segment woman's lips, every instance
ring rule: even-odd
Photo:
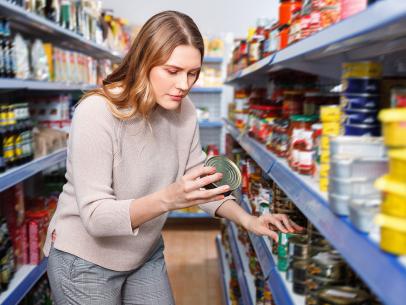
[[[183,96],[179,95],[169,95],[170,98],[174,101],[178,101],[178,102],[182,100],[183,98]]]

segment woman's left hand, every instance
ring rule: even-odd
[[[265,214],[258,217],[253,215],[244,226],[246,230],[247,230],[257,235],[265,235],[271,238],[277,242],[278,240],[278,235],[276,231],[280,231],[284,233],[291,233],[304,230],[304,228],[298,225],[291,220],[290,220],[288,216],[284,214]]]

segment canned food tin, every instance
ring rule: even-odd
[[[242,179],[241,173],[239,169],[236,164],[227,158],[223,156],[214,156],[207,159],[204,166],[211,166],[216,168],[216,171],[223,174],[223,178],[219,181],[211,184],[206,187],[211,188],[215,188],[219,187],[223,185],[229,185],[231,190],[224,195],[229,195],[233,191],[240,187]]]
[[[343,63],[342,68],[342,78],[373,78],[378,79],[382,77],[382,66],[379,62],[367,61],[362,61],[360,62],[351,62]],[[355,2],[353,1],[345,1],[348,2]],[[360,0],[365,2],[365,0]]]
[[[320,304],[327,305],[368,305],[370,297],[369,294],[362,290],[355,288],[344,286],[339,286],[337,287],[331,287],[322,289],[316,293],[319,300]]]
[[[330,252],[325,252],[318,254],[312,258],[308,267],[308,274],[311,275],[318,276],[335,280],[345,280],[347,272],[346,264],[342,258],[338,254]]]
[[[323,150],[324,150],[328,151],[330,148],[330,139],[328,135],[322,135],[320,143],[322,151]]]
[[[350,94],[344,93],[341,97],[341,107],[345,108],[346,109],[376,109],[379,107],[380,97],[379,95],[369,94]]]
[[[406,183],[406,149],[394,149],[389,151],[389,175],[394,179],[400,182],[402,182]]]
[[[305,295],[306,293],[306,282],[297,281],[293,281],[293,289],[294,293],[298,294],[299,295]]]
[[[343,280],[339,280],[327,278],[319,276],[308,274],[306,281],[306,288],[308,293],[314,293],[319,290],[327,286],[338,285],[343,285],[344,281]]]
[[[356,157],[381,157],[386,156],[386,148],[383,141],[383,137],[366,137],[344,136],[339,136],[337,137],[330,137],[330,152],[331,156],[335,155],[344,154],[344,155],[349,153],[347,152],[351,152],[351,156]]]
[[[377,119],[378,114],[377,110],[371,109],[346,109],[345,112],[345,123],[348,124],[369,124],[374,125],[379,124],[378,117]]]
[[[307,292],[305,301],[305,305],[318,305],[318,298],[314,295],[316,294]]]
[[[293,237],[289,239],[288,246],[288,250],[289,256],[293,257],[295,259],[307,259],[309,256],[309,246],[307,237],[297,236],[298,237]]]
[[[319,183],[319,187],[321,192],[326,192],[328,191],[329,179],[328,177],[320,177]]]
[[[344,133],[345,135],[354,136],[380,136],[381,134],[381,126],[379,125],[356,124],[355,124],[344,124]]]
[[[309,261],[307,260],[296,260],[298,261],[293,261],[291,265],[292,265],[293,273],[293,282],[305,282],[307,277],[307,270],[309,265]]]
[[[376,79],[368,78],[346,78],[348,79],[343,79],[342,84],[344,94],[345,93],[360,93],[379,94],[380,88],[380,80]]]
[[[341,126],[339,122],[323,122],[322,127],[322,135],[324,136],[331,135],[336,136],[340,134],[340,132]]]

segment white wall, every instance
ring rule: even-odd
[[[164,10],[178,10],[192,17],[203,34],[218,34],[230,32],[234,33],[234,37],[246,37],[249,26],[255,26],[257,17],[277,18],[277,13],[279,0],[253,0],[249,1],[243,0],[153,0],[146,1],[138,0],[102,0],[103,4],[103,8],[110,8],[114,10],[115,15],[122,17],[127,18],[131,24],[142,24],[151,16]]]

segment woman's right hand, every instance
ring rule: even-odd
[[[205,203],[224,199],[224,193],[230,190],[230,186],[223,186],[212,189],[202,189],[206,186],[214,182],[216,182],[222,179],[222,173],[216,173],[216,169],[213,167],[198,167],[191,170],[177,181],[164,189],[161,194],[161,198],[168,210],[175,210],[189,207]]]

